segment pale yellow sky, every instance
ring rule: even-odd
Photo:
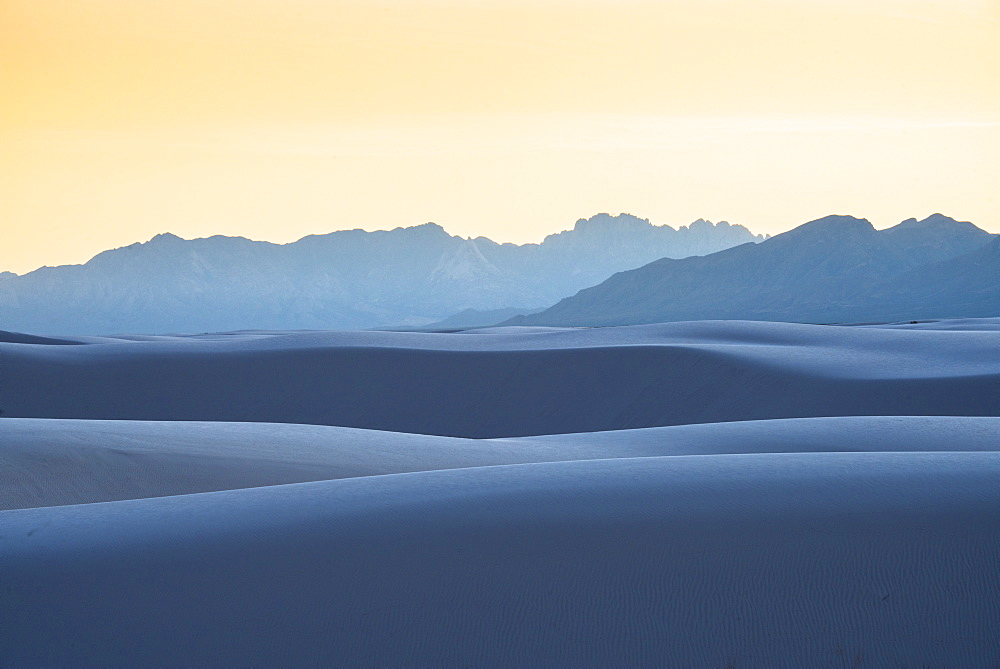
[[[878,228],[939,211],[1000,233],[1000,0],[187,0],[0,0],[0,230],[0,270],[27,271],[41,265],[84,261],[96,252],[170,231],[186,237],[226,234],[281,241],[342,228],[378,229],[436,221],[456,235],[485,235],[501,241],[536,241],[598,211],[627,212],[677,226],[701,217],[745,224],[756,232],[778,232],[831,212],[868,217]]]

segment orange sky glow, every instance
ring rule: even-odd
[[[22,273],[43,265],[83,262],[96,253],[168,231],[186,237],[226,234],[282,242],[343,228],[382,229],[436,221],[454,234],[517,242],[536,241],[599,211],[631,213],[676,226],[700,217],[746,224],[754,231],[774,234],[828,213],[867,216],[878,228],[938,211],[1000,233],[1000,0],[166,0],[0,0],[0,230],[0,269]]]

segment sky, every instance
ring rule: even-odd
[[[626,212],[674,227],[701,218],[744,224],[755,232],[775,234],[832,212],[868,218],[879,228],[938,211],[1000,233],[1000,0],[276,0],[0,0],[0,269],[23,273],[39,266],[83,262],[98,252],[169,232],[188,238],[225,234],[282,242],[343,228],[386,229],[435,221],[453,234],[533,243],[598,212]]]

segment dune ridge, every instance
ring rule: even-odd
[[[758,419],[848,415],[997,415],[1000,372],[997,330],[858,328],[751,322],[703,322],[615,328],[444,334],[377,332],[239,334],[226,337],[134,341],[112,340],[85,346],[48,347],[0,343],[4,367],[0,381],[0,410],[12,417],[303,423],[472,438],[508,437]]]
[[[847,452],[963,452],[1000,451],[1000,417],[886,417],[878,416],[792,419],[699,424],[601,432],[483,440],[385,432],[352,428],[287,424],[77,420],[73,419],[7,419],[0,422],[0,510],[114,501],[356,477],[498,465],[640,457],[772,453]]]
[[[329,657],[348,665],[581,665],[765,666],[769,658],[800,665],[959,663],[963,666],[988,666],[1000,651],[994,630],[1000,621],[995,570],[1000,453],[828,453],[804,454],[654,457],[504,466],[368,477],[131,501],[3,512],[5,532],[22,538],[0,556],[0,570],[18,605],[4,608],[0,635],[8,663],[71,663],[83,656],[130,663],[313,663]]]
[[[702,322],[601,329],[505,328],[451,334],[310,332],[66,338],[78,346],[58,346],[13,335],[0,349],[0,665],[677,666],[994,666],[1000,658],[1000,380],[1000,318],[842,327],[740,322]]]

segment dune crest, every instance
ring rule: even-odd
[[[716,321],[612,328],[496,331],[448,334],[369,332],[239,333],[227,336],[155,338],[150,340],[96,339],[88,346],[46,347],[0,344],[5,383],[0,388],[0,410],[11,417],[300,423],[472,438],[511,437],[743,420],[852,415],[997,415],[996,389],[1000,383],[1000,330],[856,328],[758,322]]]
[[[526,327],[452,333],[252,331],[198,335],[66,338],[78,346],[53,346],[14,335],[0,348],[0,665],[672,666],[991,666],[1000,655],[1000,512],[1000,320],[983,319],[848,327],[723,321],[592,329]]]

